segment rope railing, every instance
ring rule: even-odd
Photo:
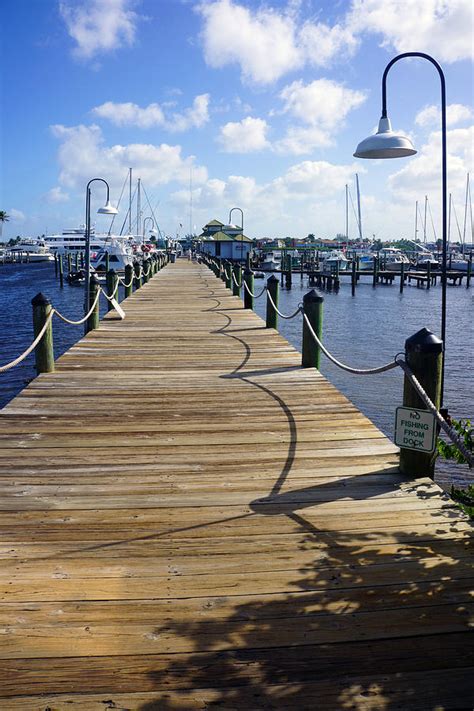
[[[243,284],[244,288],[245,288],[251,297],[256,299],[260,298],[267,289],[267,287],[265,284],[259,294],[256,294],[252,292],[248,285],[246,281],[244,279]]]
[[[20,363],[31,353],[41,340],[49,325],[50,324],[56,310],[52,310],[48,315],[42,328],[34,340],[26,350],[22,354],[12,361],[0,367],[0,373],[4,372],[14,367]]]
[[[242,280],[239,284],[232,270],[232,279],[235,285],[240,289],[242,286]]]
[[[103,289],[99,288],[93,303],[90,308],[89,312],[80,320],[72,320],[66,317],[59,312],[54,308],[52,309],[52,313],[57,315],[60,319],[69,324],[74,325],[80,325],[86,322],[88,318],[90,318],[96,307],[101,293],[105,293]]]
[[[395,360],[382,366],[368,369],[364,369],[354,368],[343,363],[334,357],[325,347],[315,332],[307,316],[301,308],[300,309],[309,331],[315,341],[321,350],[326,356],[331,361],[337,366],[342,369],[353,374],[362,375],[371,375],[381,373],[396,368],[398,364]]]
[[[301,306],[298,306],[297,310],[293,313],[289,315],[284,314],[281,312],[279,310],[274,302],[269,290],[267,288],[267,297],[269,300],[276,313],[282,318],[287,320],[291,320],[295,317],[302,311]]]

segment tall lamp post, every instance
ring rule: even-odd
[[[411,156],[417,152],[409,138],[392,131],[390,120],[387,115],[386,86],[387,75],[392,66],[399,60],[410,57],[418,57],[428,60],[438,70],[441,86],[441,123],[442,145],[442,268],[441,337],[444,348],[441,385],[441,404],[443,403],[445,358],[446,348],[446,297],[447,275],[447,159],[446,104],[446,88],[443,70],[436,60],[428,54],[419,52],[407,52],[394,57],[385,68],[382,79],[382,114],[380,119],[377,133],[365,139],[358,144],[354,157],[372,159],[384,159]]]
[[[229,225],[232,224],[231,221],[232,211],[236,210],[240,211],[241,215],[241,228],[242,232],[241,247],[241,257],[243,257],[243,235],[244,219],[243,210],[239,207],[232,207],[229,213]]]
[[[86,187],[86,222],[85,245],[85,301],[84,308],[86,314],[89,310],[90,278],[90,248],[91,196],[91,191],[90,187],[92,183],[96,181],[104,183],[107,189],[106,200],[105,206],[98,209],[98,214],[115,215],[119,212],[117,209],[111,205],[109,197],[110,190],[107,181],[101,178],[93,178],[88,183]]]

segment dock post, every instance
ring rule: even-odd
[[[324,297],[313,289],[303,296],[303,313],[307,316],[312,328],[320,340],[322,335],[323,311]],[[321,351],[319,346],[315,341],[309,329],[305,319],[303,317],[302,348],[302,367],[311,367],[320,368],[320,359]]]
[[[226,288],[231,289],[232,287],[232,276],[233,268],[231,263],[227,261],[227,265],[224,261],[225,278]]]
[[[244,305],[244,309],[253,309],[254,305],[254,297],[250,294],[248,290],[254,294],[254,276],[252,271],[250,268],[246,268],[243,274],[243,279],[245,284],[246,284],[248,288],[247,290],[244,285],[243,291]]]
[[[140,275],[140,264],[138,261],[134,261],[133,265],[134,269],[134,285],[136,290],[140,288],[142,284],[142,281]]]
[[[150,262],[148,258],[144,258],[143,261],[142,265],[143,271],[143,284],[147,284],[150,279]]]
[[[72,269],[72,255],[70,251],[67,256],[68,269],[68,273],[71,273]]]
[[[60,287],[63,288],[64,283],[63,264],[63,259],[61,253],[59,256],[59,273]]]
[[[75,271],[77,272],[79,269],[79,253],[76,249],[75,254]]]
[[[286,288],[290,290],[292,287],[292,258],[291,254],[288,254],[287,257],[286,272],[285,276]]]
[[[242,269],[240,264],[234,264],[232,268],[233,273],[232,290],[234,296],[240,296],[240,286],[237,286],[242,283]]]
[[[43,336],[35,348],[35,362],[37,374],[44,373],[54,372],[55,368],[54,363],[53,338],[52,322],[50,322]],[[46,320],[52,309],[50,301],[40,292],[31,301],[33,308],[33,325],[35,339],[44,325]]]
[[[58,275],[58,256],[56,252],[54,254],[54,260],[55,274],[56,279]],[[4,256],[4,261],[5,259],[5,254]],[[4,262],[5,264],[5,261]]]
[[[469,288],[470,286],[471,277],[472,273],[472,254],[471,252],[468,262],[467,267],[466,284],[466,288]]]
[[[86,334],[92,330],[98,329],[100,317],[99,313],[99,298],[93,311],[87,320],[85,324],[85,332]],[[91,309],[94,302],[99,291],[100,285],[99,281],[93,273],[90,279],[90,286],[88,310]]]
[[[106,274],[110,269],[110,256],[108,250],[105,253],[105,268]]]
[[[352,296],[354,296],[356,291],[357,277],[357,264],[356,259],[353,259],[352,264],[351,285],[351,290]]]
[[[220,259],[220,277],[223,282],[226,282],[225,269],[226,271],[225,260],[221,259]]]
[[[277,313],[274,308],[268,297],[268,293],[277,307],[278,307],[279,293],[279,280],[275,275],[271,275],[267,281],[267,287],[266,318],[266,327],[277,329],[278,321]]]
[[[405,264],[403,261],[400,266],[401,266],[400,273],[400,293],[403,293],[404,288],[405,276]]]
[[[124,282],[125,280],[124,294],[124,298],[128,298],[132,294],[133,290],[133,279],[134,269],[132,264],[126,264],[125,267]]]
[[[118,282],[118,277],[115,271],[112,269],[107,272],[106,277],[106,286],[107,294],[110,298],[114,293],[114,291]],[[112,303],[107,299],[107,313],[114,309],[113,308]],[[117,298],[116,294],[113,298]]]
[[[81,269],[84,268],[85,263],[84,260],[84,254],[81,250],[80,255],[80,263]]]
[[[374,255],[373,260],[373,278],[372,287],[376,287],[378,279],[378,257]]]
[[[443,353],[443,344],[441,340],[427,329],[423,328],[405,341],[405,357],[407,363],[427,394],[438,410],[440,407]],[[433,477],[436,457],[436,450],[432,453],[421,452],[401,448],[400,453],[400,472],[412,476],[428,476]],[[426,410],[426,405],[405,375],[404,381],[403,402],[404,407]]]
[[[428,260],[427,267],[427,280],[426,285],[428,291],[431,287],[431,264]]]

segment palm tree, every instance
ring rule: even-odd
[[[5,210],[0,210],[0,237],[2,234],[3,223],[7,222],[9,221],[9,217]]]

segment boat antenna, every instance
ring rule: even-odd
[[[345,234],[346,240],[348,243],[349,235],[349,212],[348,208],[349,206],[348,202],[349,198],[348,193],[349,188],[347,183],[345,186]]]

